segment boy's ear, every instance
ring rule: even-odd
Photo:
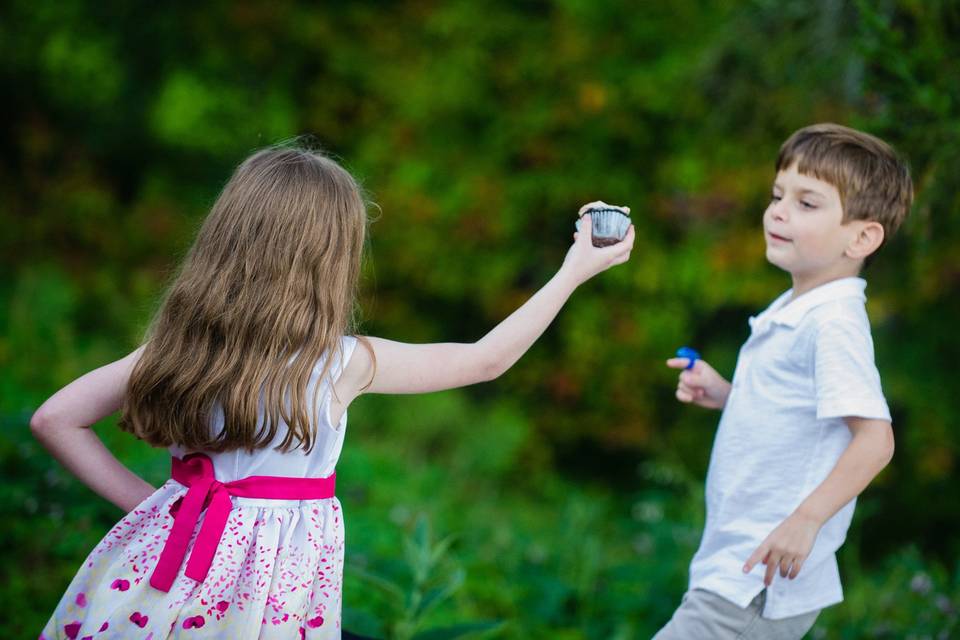
[[[883,226],[879,223],[875,221],[859,221],[860,226],[852,240],[848,245],[846,251],[846,255],[853,259],[864,259],[876,251],[883,243],[885,235]]]

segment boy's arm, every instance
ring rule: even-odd
[[[767,565],[765,584],[769,586],[773,579],[775,571],[779,570],[781,577],[795,578],[812,548],[818,532],[825,522],[864,490],[867,486],[891,460],[894,449],[894,437],[890,421],[855,417],[845,417],[845,421],[854,436],[829,475],[800,505],[796,510],[767,537],[749,558],[743,568],[744,573],[749,573],[758,562]]]
[[[127,513],[156,489],[134,474],[117,460],[89,426],[120,409],[130,374],[142,351],[142,347],[124,358],[94,370],[75,380],[50,397],[34,414],[30,422],[31,432],[59,462],[95,492]]]
[[[711,366],[703,360],[697,359],[691,369],[687,368],[691,360],[685,357],[677,357],[665,361],[668,367],[681,370],[678,379],[678,385],[675,394],[678,400],[685,403],[692,403],[706,408],[717,409],[723,409],[731,391],[731,383],[726,380]]]

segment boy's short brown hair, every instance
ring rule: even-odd
[[[854,220],[871,220],[880,223],[884,230],[884,242],[891,238],[909,212],[913,198],[913,186],[907,165],[888,144],[876,137],[847,127],[831,123],[821,123],[802,128],[791,135],[780,149],[776,165],[776,171],[786,170],[796,163],[798,172],[832,183],[838,190],[843,208],[843,222]]]

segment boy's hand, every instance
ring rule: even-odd
[[[577,284],[581,283],[612,266],[624,263],[629,259],[635,238],[634,227],[630,226],[623,240],[615,244],[601,248],[594,247],[592,243],[592,223],[589,213],[582,216],[581,231],[574,234],[574,243],[568,251],[561,269],[569,272]]]
[[[749,573],[757,563],[763,562],[767,567],[764,579],[765,586],[771,586],[775,572],[779,570],[781,577],[792,579],[796,578],[812,548],[821,525],[819,521],[803,514],[799,511],[795,511],[774,530],[761,544],[749,558],[743,568],[743,573]]]
[[[676,397],[682,402],[695,404],[706,408],[719,409],[723,408],[730,393],[730,384],[708,364],[702,360],[696,360],[692,369],[686,370],[690,360],[686,358],[670,358],[666,363],[668,367],[675,369],[683,369],[679,376]]]

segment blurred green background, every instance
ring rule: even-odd
[[[674,401],[675,374],[662,364],[680,344],[694,345],[727,377],[748,331],[746,320],[790,284],[786,276],[765,262],[760,225],[779,145],[794,129],[818,121],[837,121],[882,136],[909,158],[919,197],[903,230],[866,273],[876,355],[898,435],[895,461],[863,495],[841,561],[847,601],[822,613],[813,638],[945,638],[960,635],[957,365],[960,312],[960,196],[960,7],[949,0],[605,2],[281,2],[135,3],[11,0],[0,11],[0,227],[0,447],[3,562],[0,566],[0,637],[35,638],[82,560],[121,514],[70,477],[31,437],[27,424],[32,411],[62,384],[135,348],[195,230],[235,165],[256,147],[308,132],[358,176],[376,204],[362,291],[363,332],[408,341],[475,341],[544,283],[563,261],[578,206],[595,198],[632,206],[637,235],[632,261],[583,285],[533,350],[501,379],[474,388],[416,397],[364,397],[354,405],[338,476],[348,527],[345,626],[376,637],[453,637],[467,631],[489,638],[647,638],[669,618],[683,591],[702,524],[703,479],[718,415]],[[168,456],[118,432],[112,418],[95,429],[124,462],[158,485],[168,476]]]

